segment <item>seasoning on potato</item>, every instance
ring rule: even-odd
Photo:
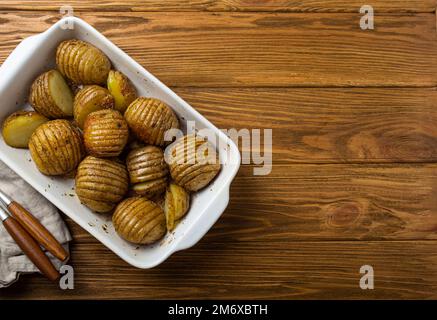
[[[115,230],[121,237],[130,242],[137,244],[150,244],[159,240],[166,234],[166,220],[163,210],[155,203],[143,197],[132,197],[124,200],[117,206],[113,215],[112,219]]]
[[[107,79],[111,66],[110,61],[102,51],[88,43],[77,39],[62,41],[58,46],[56,52],[56,61],[58,68],[62,74],[76,83],[85,85],[90,84],[106,84]]]
[[[79,126],[82,130],[87,116],[92,112],[109,108],[113,108],[114,104],[114,99],[111,95],[108,90],[104,88],[97,85],[90,85],[82,88],[76,95],[74,99],[74,118],[78,126]]]
[[[12,147],[19,148],[28,148],[28,144],[31,136],[34,131],[42,124],[50,120],[49,119],[38,113],[34,111],[19,111],[13,113],[7,117],[3,124],[2,132],[5,143]]]
[[[177,184],[189,191],[197,191],[203,188],[211,182],[218,173],[221,168],[217,152],[212,144],[201,137],[197,135],[186,135],[173,143],[166,152],[166,161],[169,166],[171,176]]]
[[[137,98],[137,94],[135,89],[129,80],[125,75],[118,71],[111,70],[108,75],[107,83],[107,87],[109,91],[114,98],[115,102],[115,109],[123,113],[124,113],[128,106]]]
[[[148,145],[148,146],[143,147],[132,150],[128,155],[126,161],[131,183],[133,184],[132,188],[135,194],[146,196],[148,199],[164,192],[167,185],[168,166],[165,162],[163,151],[159,148],[155,146]]]
[[[164,140],[164,135],[167,130],[174,128],[179,128],[179,123],[177,118],[172,109],[163,102],[154,98],[139,97],[129,105],[124,115],[130,128],[138,138],[145,143],[158,146],[164,146],[170,142]]]
[[[31,86],[29,98],[29,102],[36,111],[48,118],[52,119],[69,117],[73,115],[73,95],[67,83],[59,71],[55,70],[49,70],[36,78]]]
[[[23,148],[28,147],[32,158],[39,171],[43,174],[75,179],[75,191],[82,204],[97,213],[109,213],[113,211],[112,221],[116,231],[123,239],[136,244],[150,244],[159,240],[169,231],[174,230],[177,224],[188,212],[190,205],[190,193],[202,189],[212,181],[221,169],[217,152],[213,145],[198,135],[186,135],[173,143],[164,155],[163,148],[171,142],[164,137],[170,129],[179,129],[180,124],[176,114],[167,104],[157,98],[147,97],[138,97],[135,87],[123,73],[111,69],[111,62],[101,50],[84,41],[74,39],[61,42],[56,49],[56,62],[58,70],[50,70],[38,76],[31,85],[29,101],[36,111],[21,111],[11,114],[3,123],[2,132],[5,143],[12,147]],[[168,183],[170,175],[173,181]]]
[[[77,171],[75,185],[75,190],[77,195],[82,203],[92,210],[99,213],[106,213],[111,211],[123,198],[128,190],[128,174],[125,166],[121,163],[113,160],[97,158],[92,156],[87,156],[80,164]]]
[[[126,122],[122,115],[118,111],[111,109],[104,109],[90,113],[86,119],[84,127],[84,141],[86,149],[90,155],[93,155],[99,157],[115,157],[120,155],[124,148],[128,140],[129,134],[129,130]]]
[[[29,147],[31,156],[40,172],[47,175],[63,175],[68,173],[75,169],[81,160],[84,154],[81,134],[78,129],[73,126],[69,121],[60,119],[46,122],[36,128],[29,140]]]
[[[177,220],[178,222],[187,212],[189,208],[190,198],[189,193],[183,188],[174,183],[170,183],[167,189],[165,194],[164,207],[164,211],[166,218],[167,224],[167,228],[170,232],[175,228]]]

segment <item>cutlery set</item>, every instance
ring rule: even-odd
[[[11,199],[0,190],[0,218],[5,228],[17,244],[35,265],[49,280],[54,281],[59,278],[59,273],[40,246],[41,246],[61,261],[65,261],[68,257],[68,253],[49,231],[27,210],[18,203]]]

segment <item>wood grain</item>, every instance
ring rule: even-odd
[[[45,281],[39,276],[23,276],[20,281],[8,289],[2,289],[1,299],[11,298],[56,299],[191,299],[310,299],[339,299],[423,299],[436,298],[437,280],[437,258],[435,241],[356,242],[298,242],[286,241],[219,243],[204,239],[194,248],[178,253],[157,268],[146,270],[134,269],[109,252],[102,244],[96,242],[88,244],[78,242],[72,247],[73,254],[71,262],[75,271],[75,290],[61,290]],[[365,264],[373,266],[375,274],[375,290],[363,290],[359,289],[360,267]]]
[[[222,217],[205,237],[211,241],[236,243],[236,242],[302,241],[365,240],[394,240],[437,239],[437,164],[421,165],[361,165],[275,165],[270,176],[253,176],[253,166],[243,166],[232,185],[230,203]],[[74,237],[88,243],[91,239],[87,232],[72,224]]]
[[[173,89],[219,127],[273,129],[273,172],[267,176],[253,176],[253,166],[243,165],[232,187],[230,205],[215,226],[194,248],[176,254],[160,266],[150,270],[138,270],[126,264],[70,219],[66,219],[74,237],[71,264],[75,269],[75,290],[60,290],[37,275],[25,276],[11,287],[2,290],[0,298],[67,299],[179,298],[238,299],[334,299],[396,299],[437,298],[437,131],[436,127],[437,43],[435,0],[371,0],[376,12],[375,31],[360,31],[358,9],[363,3],[357,0],[322,1],[258,0],[82,1],[72,0],[75,13],[95,27]],[[4,1],[0,2],[0,63],[23,38],[43,31],[59,19],[60,1]],[[375,267],[375,290],[361,290],[359,269],[364,263]]]
[[[405,86],[412,87],[437,85],[437,39],[435,15],[427,13],[396,16],[379,16],[375,31],[362,31],[359,26],[359,14],[323,14],[217,13],[200,12],[176,13],[84,13],[80,15],[170,87],[295,87]],[[0,20],[2,25],[0,58],[1,62],[19,42],[24,37],[44,30],[58,19],[58,15],[39,12],[0,13]]]
[[[206,88],[176,88],[176,92],[221,129],[272,129],[273,135],[272,143],[273,163],[338,163],[431,162],[437,161],[437,92],[434,88],[394,88],[390,89],[356,88],[314,88],[310,89],[300,88],[266,88],[246,89],[232,88],[220,89]],[[246,151],[251,148],[244,148],[240,142],[241,150]],[[261,152],[265,146],[261,142]],[[260,141],[264,141],[264,133]]]
[[[0,10],[54,10],[58,11],[60,7],[68,4],[73,7],[75,11],[162,11],[228,11],[281,12],[303,12],[307,13],[318,12],[357,12],[364,3],[362,0],[307,0],[303,1],[287,0],[165,0],[167,1],[153,0],[101,1],[94,0],[90,1],[84,1],[74,0],[66,2],[65,1],[15,0],[2,0],[0,4]],[[373,6],[376,13],[382,13],[393,12],[397,13],[424,12],[434,12],[437,5],[435,0],[373,0],[365,3]]]

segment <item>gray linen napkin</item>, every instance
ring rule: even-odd
[[[22,179],[0,160],[0,189],[31,212],[53,235],[68,251],[68,243],[72,238],[66,225],[62,219],[56,207],[45,198]],[[38,270],[28,258],[23,253],[0,222],[0,288],[5,287],[16,281],[21,273],[37,272]],[[63,264],[50,254],[47,254],[51,259],[57,269]]]

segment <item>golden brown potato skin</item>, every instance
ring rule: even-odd
[[[166,159],[170,169],[171,176],[177,184],[189,191],[197,191],[203,188],[211,182],[213,178],[217,175],[221,167],[219,161],[218,152],[216,152],[214,147],[199,136],[191,135],[187,135],[175,141],[170,147],[169,145],[171,158]],[[207,154],[209,150],[211,153]]]
[[[17,111],[8,116],[3,123],[2,129],[2,133],[4,140],[9,146],[17,148],[28,148],[28,144],[31,136],[38,126],[50,120],[38,113],[34,111]]]
[[[55,102],[49,89],[49,82],[50,78],[54,76],[55,73],[57,73],[62,77],[57,70],[50,70],[37,77],[34,81],[31,86],[29,98],[29,102],[35,110],[46,117],[51,119],[64,118],[71,116],[71,115],[64,112]],[[68,91],[64,93],[71,99],[71,105],[73,102],[73,95],[66,82],[67,90]]]
[[[57,48],[56,55],[56,61],[58,68],[62,74],[73,81],[78,84],[106,84],[107,77],[111,67],[111,64],[109,60],[103,52],[90,44],[80,40],[74,39],[61,42]]]
[[[170,183],[166,191],[164,203],[164,210],[167,222],[167,228],[170,232],[175,228],[176,222],[182,218],[187,212],[189,208],[190,200],[190,196],[188,192],[183,188],[179,186],[174,183]]]
[[[117,207],[112,218],[113,224],[116,231],[121,237],[130,242],[137,244],[150,244],[159,240],[166,234],[166,220],[163,210],[155,203],[142,197],[131,197],[133,198],[128,198],[121,202]]]
[[[120,155],[124,148],[128,140],[129,130],[126,122],[122,115],[118,111],[111,109],[105,109],[90,113],[86,119],[84,127],[84,141],[86,149],[90,155],[93,155],[99,157],[115,157]]]
[[[50,175],[63,175],[75,169],[81,160],[84,154],[83,149],[82,137],[78,129],[73,126],[68,120],[52,120],[40,125],[33,133],[29,141],[29,147],[31,156],[37,167],[43,174]]]
[[[77,171],[75,183],[75,191],[82,203],[92,210],[99,213],[104,213],[109,212],[122,200],[128,189],[128,175],[125,166],[121,163],[107,159],[98,158],[91,156],[87,156],[80,164]]]
[[[168,167],[165,161],[163,151],[157,147],[149,145],[144,147],[138,148],[131,151],[128,155],[126,161],[131,183],[133,184],[133,191],[137,194],[146,196],[148,199],[164,192],[166,188],[167,184]]]
[[[127,77],[119,71],[111,70],[108,75],[107,83],[107,87],[109,91],[114,98],[115,102],[114,108],[122,113],[124,113],[128,106],[137,98],[137,94],[135,89],[133,85],[132,85]]]
[[[88,115],[92,112],[109,108],[113,108],[114,104],[114,100],[107,89],[104,88],[97,85],[90,85],[86,86],[79,90],[74,99],[73,109],[74,114],[74,118],[78,126],[79,126],[82,130],[86,119]]]
[[[140,97],[132,102],[127,109],[124,115],[131,129],[140,140],[147,144],[159,146],[164,146],[170,142],[164,141],[164,135],[166,131],[172,128],[179,128],[179,123],[177,118],[172,109],[160,100],[153,98]]]

